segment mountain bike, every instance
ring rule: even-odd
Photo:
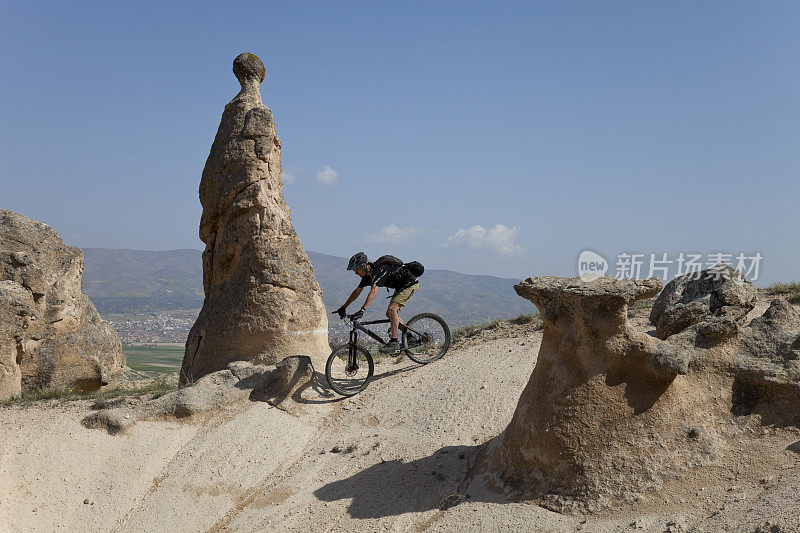
[[[367,348],[358,343],[358,331],[365,333],[381,345],[388,344],[380,336],[366,327],[367,325],[388,324],[389,319],[360,322],[348,316],[351,326],[348,343],[335,348],[327,360],[325,373],[328,383],[334,391],[344,396],[351,396],[365,389],[374,374],[374,364],[372,356]],[[450,331],[446,322],[440,316],[430,313],[422,313],[413,317],[406,323],[401,322],[399,329],[403,333],[398,355],[405,354],[413,361],[420,364],[427,364],[444,356],[450,345]]]

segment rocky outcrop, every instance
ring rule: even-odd
[[[752,320],[748,327],[742,328],[739,334],[739,341],[733,361],[737,370],[733,386],[733,413],[740,415],[758,414],[765,424],[800,427],[800,313],[793,306],[782,299],[774,299],[763,315]]]
[[[627,321],[627,306],[636,300],[654,296],[662,287],[660,280],[618,280],[606,277],[588,283],[577,279],[545,277],[528,279],[515,287],[517,293],[537,304],[544,324],[543,338],[536,366],[521,396],[513,418],[490,458],[489,470],[510,494],[532,497],[550,495],[582,497],[591,494],[603,498],[619,497],[617,480],[624,476],[628,481],[624,490],[633,485],[639,489],[657,484],[661,475],[671,470],[669,454],[650,457],[647,462],[634,459],[644,449],[659,449],[675,440],[686,440],[687,426],[671,422],[687,419],[683,402],[659,401],[677,375],[673,369],[654,361],[656,339],[632,328]],[[654,432],[649,428],[662,426],[667,430]],[[610,438],[616,432],[620,439]]]
[[[757,296],[756,288],[744,278],[740,272],[725,264],[721,264],[696,274],[689,274],[677,277],[668,283],[656,300],[651,311],[650,320],[656,327],[657,336],[664,339],[693,325],[709,319],[713,322],[730,324],[742,320],[753,307]],[[731,326],[720,326],[727,330]]]
[[[308,357],[289,357],[275,365],[255,365],[248,362],[238,361],[231,362],[225,369],[208,374],[192,385],[131,407],[115,407],[98,411],[84,418],[82,423],[85,427],[105,429],[110,434],[124,433],[138,421],[146,419],[187,418],[247,400],[265,401],[291,414],[297,414],[301,411],[294,403],[295,393],[311,384],[315,376],[310,370],[310,361]]]
[[[732,417],[758,415],[762,424],[800,424],[800,314],[783,300],[774,301],[765,314],[744,327],[738,322],[751,307],[753,287],[741,278],[722,283],[696,284],[680,277],[658,298],[659,310],[653,313],[654,322],[668,324],[672,333],[666,341],[636,329],[628,322],[627,309],[637,299],[654,296],[662,286],[659,280],[618,280],[606,277],[590,282],[566,278],[546,277],[527,279],[514,288],[538,307],[545,327],[537,363],[506,431],[491,443],[476,471],[484,475],[489,485],[511,497],[538,500],[557,510],[602,508],[618,500],[632,501],[642,492],[659,488],[663,482],[688,470],[717,462],[725,453],[733,430]],[[679,317],[681,306],[690,306],[702,301],[702,309],[691,320],[661,321],[666,316]]]
[[[0,402],[19,396],[21,392],[21,377],[20,364],[30,341],[29,325],[35,320],[35,305],[30,292],[14,281],[6,280],[0,282]]]
[[[322,301],[322,292],[317,282],[310,262],[292,225],[290,210],[282,194],[281,169],[281,147],[271,110],[262,104],[259,87],[265,76],[265,67],[256,55],[245,53],[235,58],[233,69],[242,89],[225,108],[219,128],[204,169],[200,187],[200,198],[203,210],[200,226],[200,237],[206,245],[203,257],[205,301],[201,312],[188,337],[181,375],[181,383],[191,382],[236,360],[273,364],[290,355],[305,354],[322,363],[330,350],[327,340],[327,319]]]
[[[271,378],[255,391],[254,399],[262,400],[291,414],[301,414],[305,411],[298,406],[296,401],[304,389],[310,385],[315,378],[312,362],[309,356],[292,356],[285,359],[277,364]]]
[[[83,254],[80,249],[66,246],[56,232],[49,226],[8,210],[0,213],[0,280],[4,281],[4,292],[0,300],[0,314],[11,317],[10,321],[4,319],[4,333],[0,333],[0,352],[4,361],[12,351],[19,362],[22,390],[55,387],[70,388],[74,390],[91,390],[114,382],[126,364],[118,335],[99,315],[90,300],[82,291]]]

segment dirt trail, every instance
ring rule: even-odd
[[[532,369],[541,333],[520,334],[514,337],[500,339],[455,351],[442,360],[426,366],[418,366],[406,361],[396,364],[385,362],[377,366],[378,379],[358,396],[337,402],[323,430],[286,473],[264,489],[263,496],[230,514],[220,526],[221,530],[250,531],[278,528],[305,530],[348,531],[359,529],[404,531],[435,522],[441,514],[440,508],[457,490],[474,458],[479,446],[502,431],[513,413],[518,398]],[[279,504],[269,500],[277,496],[283,499]]]
[[[701,496],[686,502],[684,487],[666,487],[664,493],[598,516],[564,516],[533,504],[505,502],[479,486],[459,487],[482,445],[505,430],[534,365],[542,333],[525,326],[503,326],[452,350],[444,359],[425,366],[390,359],[376,365],[376,378],[364,392],[346,400],[309,387],[304,393],[303,411],[298,418],[259,402],[244,402],[193,422],[140,422],[122,437],[83,428],[79,421],[91,410],[88,402],[0,408],[0,523],[10,531],[369,531],[627,531],[665,531],[671,521],[675,532],[701,522],[709,532],[732,524],[764,522],[760,509],[783,514],[794,507],[786,501],[800,488],[800,441],[797,452],[785,449],[800,438],[795,430],[776,430],[763,442],[765,459],[756,472],[699,490],[707,478],[690,481]]]

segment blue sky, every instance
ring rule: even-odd
[[[584,249],[596,250],[613,263],[618,252],[762,254],[759,283],[799,278],[800,249],[796,236],[800,221],[800,70],[800,4],[792,2],[157,2],[3,2],[0,11],[0,205],[51,224],[70,245],[146,249],[203,248],[196,232],[201,212],[197,192],[201,173],[224,106],[239,90],[230,63],[240,51],[256,52],[268,67],[262,100],[272,109],[283,144],[284,171],[293,179],[283,187],[298,233],[307,249],[344,257],[362,249],[372,256],[387,252],[437,268],[521,278],[545,274],[575,275],[577,255]]]

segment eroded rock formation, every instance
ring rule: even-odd
[[[2,322],[0,333],[0,365],[6,378],[0,377],[0,381],[14,380],[15,370],[8,371],[12,359],[18,363],[21,390],[55,387],[89,390],[114,382],[124,368],[125,360],[118,335],[99,315],[90,300],[82,291],[83,254],[80,249],[66,246],[56,232],[49,226],[8,210],[2,210],[0,215],[0,315]]]
[[[35,305],[31,293],[14,281],[6,280],[0,282],[0,402],[21,395],[21,374],[20,365],[30,339],[29,325],[35,318]]]
[[[218,131],[204,169],[200,186],[200,198],[203,210],[200,226],[200,237],[206,245],[203,258],[205,301],[201,312],[188,337],[181,375],[181,383],[193,381],[236,360],[273,364],[288,356],[304,354],[321,363],[330,351],[327,339],[327,319],[322,300],[322,292],[314,275],[313,268],[292,225],[290,210],[282,194],[281,169],[281,145],[271,111],[262,104],[259,85],[265,79],[265,68],[259,57],[244,52],[234,60],[233,70],[241,85],[241,90],[225,108]]]
[[[680,308],[696,307],[691,320],[680,319],[682,326],[669,326],[673,334],[663,340],[633,327],[627,319],[628,306],[637,299],[655,296],[662,286],[659,280],[618,280],[606,277],[588,283],[577,279],[551,277],[529,278],[514,288],[539,308],[545,329],[536,365],[507,430],[491,443],[479,468],[489,485],[511,497],[538,499],[558,509],[605,507],[615,500],[630,500],[688,469],[715,463],[725,454],[734,416],[760,414],[762,423],[800,425],[800,314],[783,300],[777,300],[747,327],[742,326],[756,289],[740,277],[729,283],[709,283],[706,272],[697,280],[677,279],[672,287],[681,287],[685,297],[676,297],[673,290],[662,292],[651,316],[658,327],[663,316],[680,316]]]
[[[303,390],[314,381],[314,373],[311,359],[307,356],[294,356],[286,358],[277,364],[270,380],[256,392],[253,399],[262,399],[272,405],[292,414],[300,414],[305,411],[295,403]]]
[[[757,294],[755,287],[744,278],[741,273],[727,265],[721,264],[695,275],[689,274],[677,277],[668,283],[656,300],[651,311],[650,320],[656,327],[657,335],[663,339],[704,320],[716,318],[720,320],[729,319],[729,324],[741,320],[754,306]]]
[[[231,362],[225,369],[205,375],[192,385],[142,403],[118,406],[100,410],[84,418],[81,423],[87,428],[104,429],[111,434],[122,434],[141,420],[190,417],[245,401],[265,401],[291,414],[298,414],[303,411],[294,401],[302,390],[311,385],[314,378],[308,357],[288,357],[276,365],[257,365],[242,361]]]

